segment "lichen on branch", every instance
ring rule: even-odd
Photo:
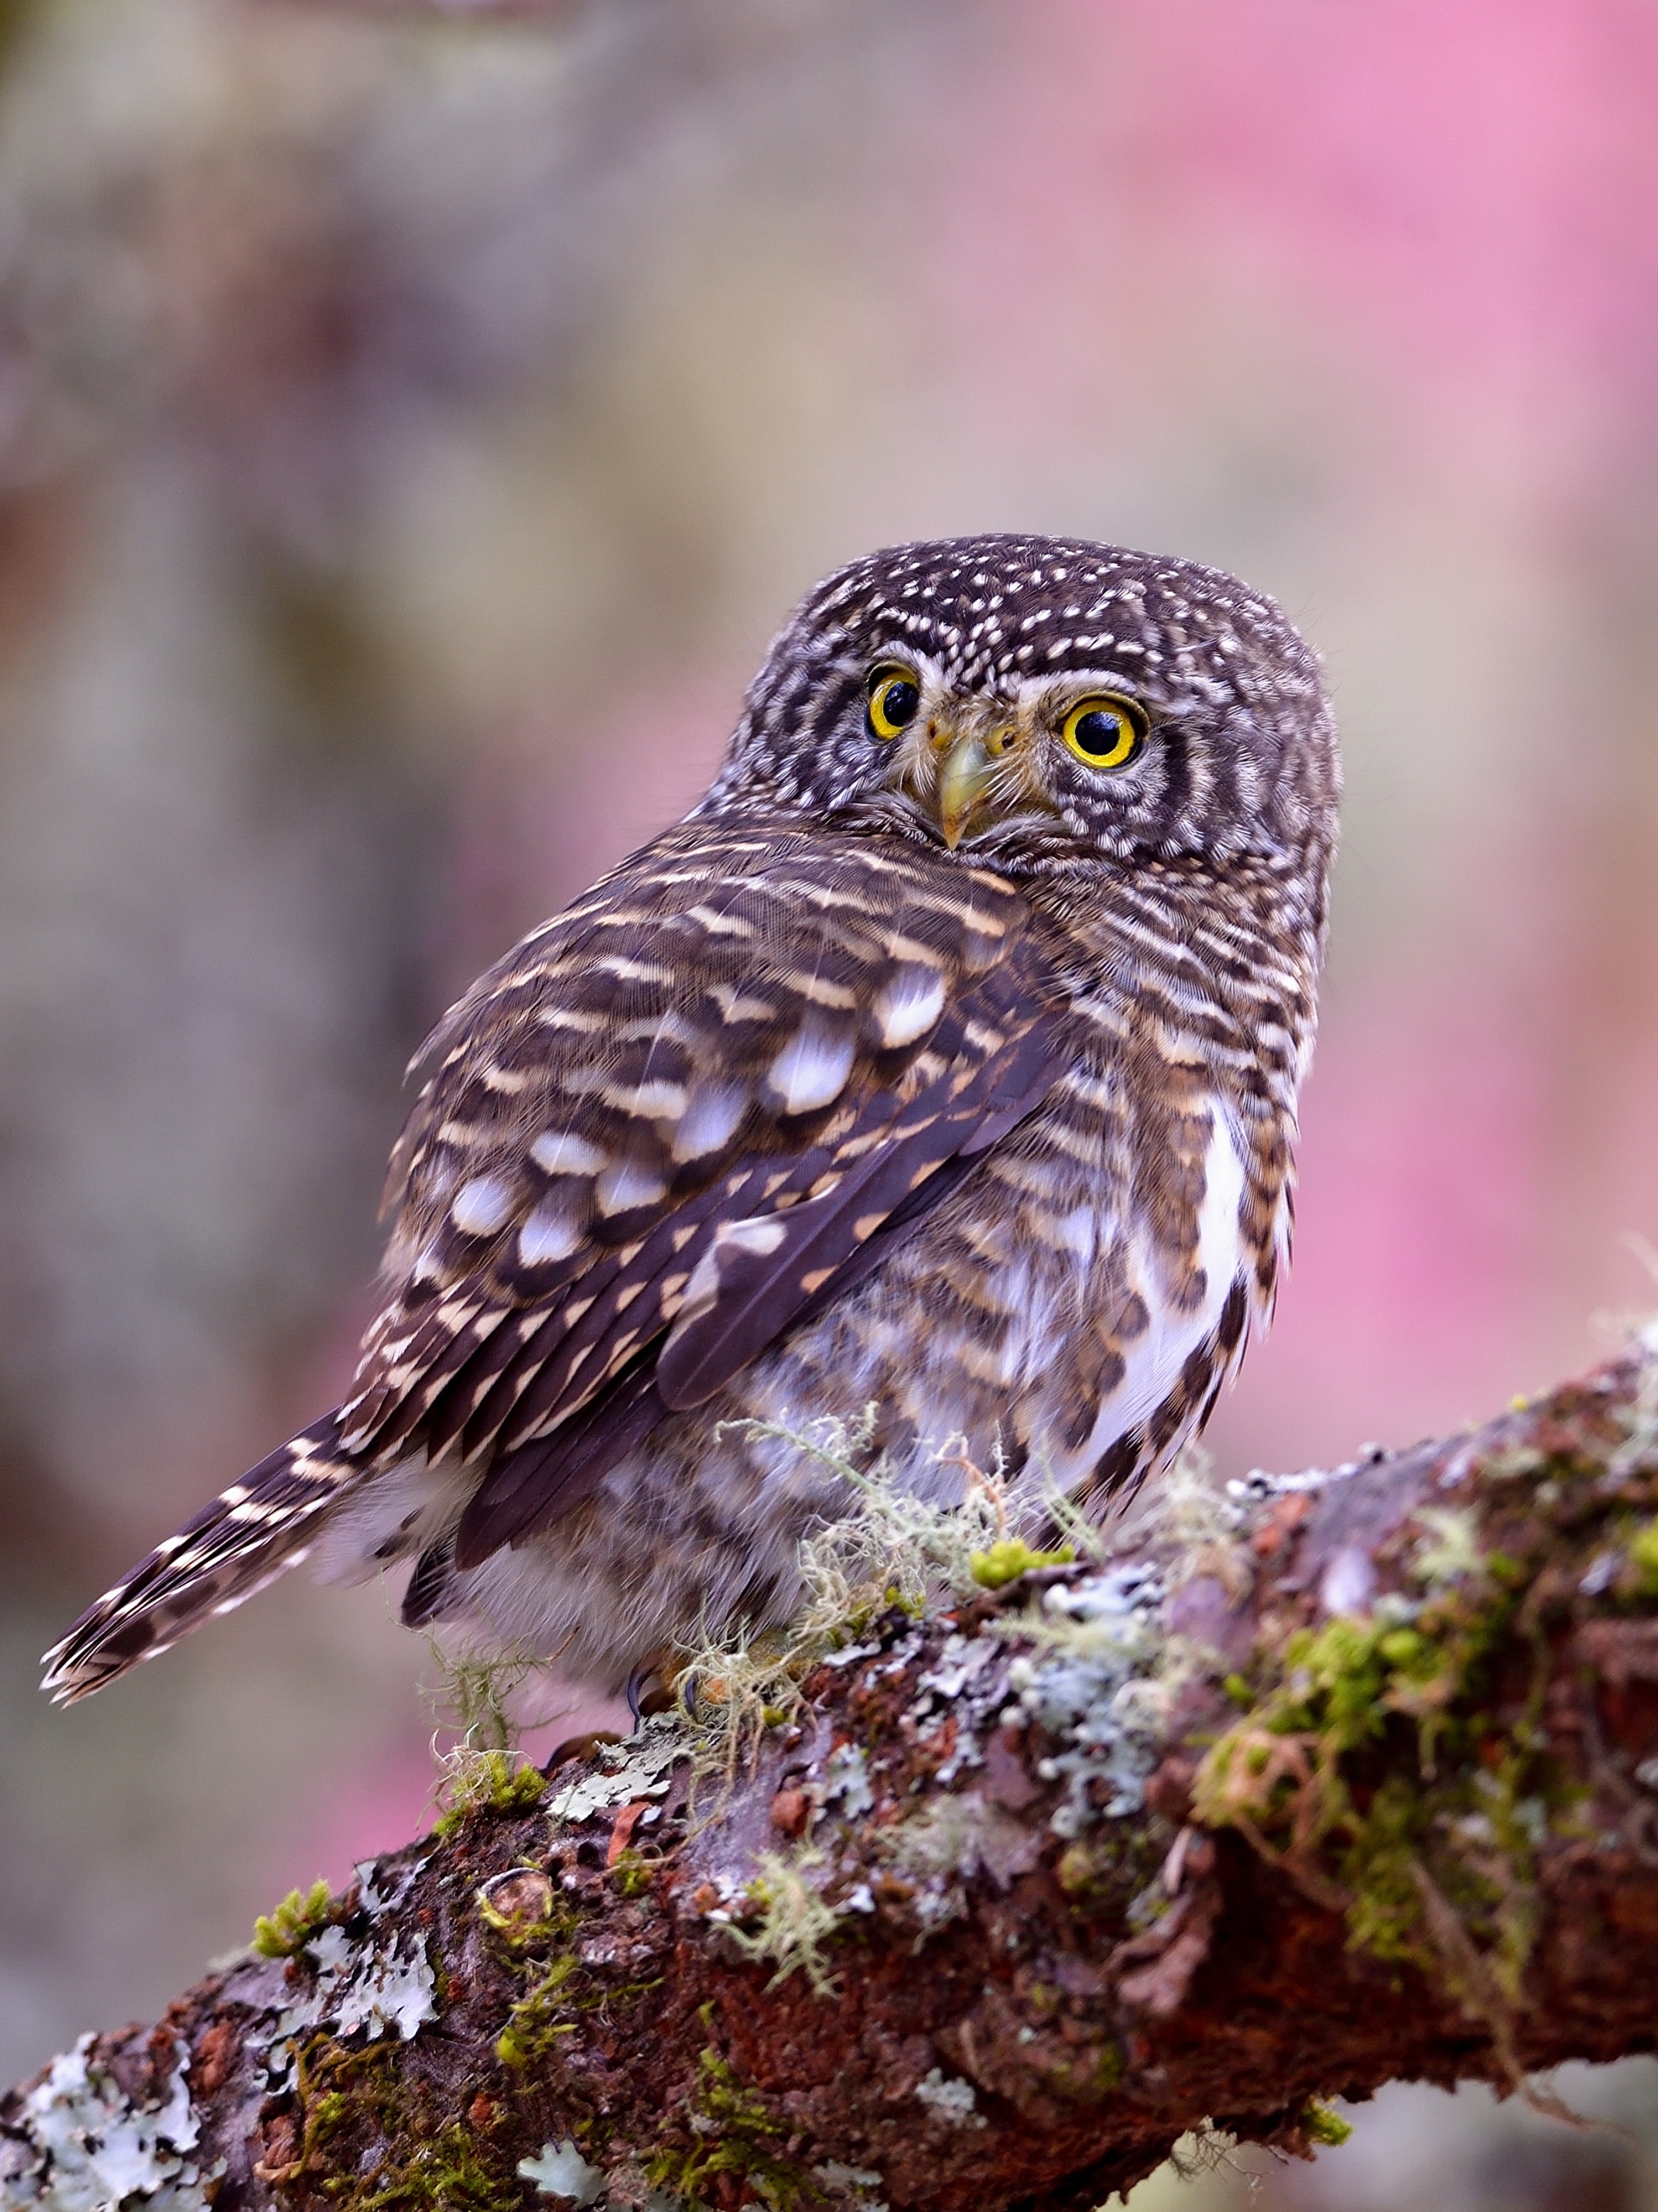
[[[1037,1556],[1022,1549],[987,1478],[954,1521],[872,1492],[862,1522],[820,1538],[807,1559],[808,1606],[790,1638],[696,1653],[674,1704],[625,1741],[579,1745],[543,1775],[495,1736],[454,1762],[440,1832],[329,1895],[293,1893],[244,1960],[180,1998],[156,2031],[93,2039],[0,2106],[0,2203],[94,2209],[110,2157],[137,2177],[120,2202],[394,2212],[580,2203],[616,2207],[1087,2208],[1139,2178],[1189,2131],[1216,2127],[1296,2153],[1339,2139],[1329,2104],[1402,2075],[1518,2086],[1555,2061],[1651,2047],[1658,2020],[1658,1360],[1644,1344],[1607,1369],[1464,1436],[1341,1468],[1215,1486],[1184,1473],[1114,1553]]]

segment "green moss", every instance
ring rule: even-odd
[[[395,2054],[381,2045],[355,2051],[320,2036],[301,2056],[300,2093],[303,2132],[295,2179],[309,2177],[341,2212],[521,2212],[524,2190],[507,2160],[492,2155],[488,2125],[481,2129],[453,2112],[438,2113],[401,2077]],[[373,2148],[392,2154],[365,2166]]]
[[[1096,2094],[1106,2094],[1119,2087],[1127,2070],[1127,2058],[1124,2046],[1114,2041],[1101,2045],[1096,2055],[1091,2086]]]
[[[1635,1534],[1628,1543],[1628,1555],[1636,1572],[1636,1590],[1637,1595],[1646,1597],[1658,1596],[1658,1519],[1648,1522]]]
[[[1480,1528],[1477,1516],[1471,1509],[1419,1505],[1413,1518],[1430,1533],[1427,1540],[1418,1543],[1410,1564],[1415,1578],[1431,1586],[1448,1584],[1483,1575],[1487,1564],[1479,1547]]]
[[[1415,1722],[1422,1773],[1433,1774],[1435,1746],[1455,1704],[1478,1691],[1485,1662],[1512,1619],[1516,1600],[1510,1592],[1483,1590],[1479,1603],[1458,1589],[1430,1599],[1406,1622],[1385,1609],[1369,1620],[1333,1619],[1318,1630],[1297,1629],[1284,1641],[1266,1686],[1257,1694],[1248,1714],[1212,1746],[1196,1778],[1194,1799],[1200,1818],[1212,1826],[1229,1825],[1241,1811],[1263,1827],[1282,1826],[1278,1814],[1293,1803],[1298,1845],[1315,1844],[1343,1822],[1351,1808],[1340,1771],[1342,1760],[1382,1737],[1394,1716]]]
[[[1339,2114],[1327,2104],[1316,2100],[1309,2104],[1303,2116],[1302,2124],[1303,2133],[1310,2141],[1337,2147],[1349,2141],[1353,2132],[1352,2124]]]
[[[1055,1872],[1060,1887],[1067,1897],[1076,1899],[1085,1898],[1100,1886],[1102,1870],[1095,1854],[1087,1844],[1074,1841],[1067,1846],[1057,1863]]]
[[[262,1956],[270,1959],[295,1957],[326,1924],[331,1904],[331,1893],[326,1879],[319,1878],[305,1895],[295,1888],[268,1915],[256,1918],[252,1948]]]
[[[476,2133],[465,2124],[453,2121],[426,2142],[413,2144],[403,2166],[380,2169],[368,2178],[369,2186],[350,2197],[352,2212],[393,2212],[393,2208],[407,2208],[407,2212],[427,2212],[427,2208],[442,2208],[442,2212],[522,2212],[522,2185],[492,2165],[482,2153]]]
[[[1084,2102],[1102,2100],[1117,2090],[1127,2071],[1127,2057],[1122,2046],[1108,2039],[1101,2044],[1069,2051],[1047,2069],[1047,2078],[1059,2094]]]
[[[496,1748],[470,1754],[452,1765],[447,1805],[434,1824],[434,1832],[440,1838],[449,1838],[468,1820],[483,1813],[510,1816],[522,1815],[537,1809],[547,1794],[548,1780],[534,1765],[519,1762],[510,1751]]]
[[[745,2087],[720,2053],[710,2045],[700,2053],[697,2083],[686,2115],[695,2147],[685,2151],[665,2148],[646,2156],[643,2168],[650,2184],[693,2204],[716,2193],[707,2185],[724,2175],[748,2183],[765,2201],[783,2212],[824,2201],[823,2190],[809,2173],[778,2155],[778,2148],[792,2133],[790,2123],[774,2116],[756,2093]],[[713,2006],[702,2008],[705,2023],[711,2024]]]
[[[537,1974],[525,1996],[514,2004],[495,2044],[495,2056],[501,2064],[516,2069],[537,2066],[548,2057],[560,2039],[576,2032],[580,2021],[566,2016],[571,2008],[569,1985],[578,1972],[578,1961],[568,1954],[550,1960]]]
[[[517,1923],[506,1922],[483,1893],[478,1899],[480,1912],[502,1944],[513,1967],[527,1978],[524,1993],[514,2004],[495,2042],[495,2057],[502,2065],[515,2069],[544,2067],[563,2038],[578,2032],[580,1968],[574,1947],[581,1917],[561,1893],[549,1886],[545,1917]]]
[[[1418,1791],[1400,1778],[1389,1778],[1376,1792],[1364,1815],[1356,1820],[1350,1844],[1339,1858],[1340,1875],[1353,1899],[1347,1914],[1350,1940],[1380,1959],[1431,1967],[1431,1954],[1423,1936],[1421,1894],[1413,1872],[1428,1827],[1430,1811]]]
[[[1370,1620],[1337,1619],[1286,1638],[1247,1715],[1220,1737],[1202,1761],[1193,1793],[1197,1817],[1208,1826],[1239,1826],[1270,1856],[1281,1856],[1305,1885],[1345,1907],[1350,1942],[1383,1960],[1407,1963],[1443,1981],[1485,2013],[1514,2002],[1536,1932],[1535,1856],[1561,1786],[1551,1783],[1541,1754],[1542,1737],[1529,1711],[1505,1727],[1482,1711],[1493,1654],[1514,1624],[1520,1602],[1513,1576],[1489,1573],[1463,1522],[1439,1514],[1416,1565],[1433,1593],[1419,1604],[1385,1603]],[[1390,1730],[1414,1730],[1415,1771],[1378,1769]]]
[[[524,1920],[497,1910],[487,1892],[478,1893],[478,1911],[513,1970],[525,1977],[524,1991],[512,2008],[494,2045],[497,2063],[514,2071],[546,2072],[554,2066],[563,2039],[579,2033],[584,2014],[634,2002],[658,1985],[654,1980],[618,1984],[594,1981],[581,1966],[574,1946],[582,1921],[580,1911],[550,1884],[546,1887],[547,1909],[543,1917]],[[539,1870],[531,1869],[524,1871],[532,1880]]]
[[[655,1876],[655,1863],[635,1849],[629,1848],[620,1853],[609,1870],[612,1888],[622,1897],[630,1899],[648,1893]]]
[[[986,1589],[998,1589],[1029,1572],[1043,1568],[1072,1564],[1077,1556],[1075,1547],[1068,1543],[1054,1551],[1035,1551],[1019,1538],[1004,1538],[983,1550],[972,1552],[969,1559],[973,1581]]]

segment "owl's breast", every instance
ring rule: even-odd
[[[1113,1488],[1166,1457],[1201,1419],[1242,1346],[1248,1316],[1249,1161],[1229,1102],[1198,1060],[1186,1053],[1146,1056],[1080,1023],[1075,1059],[1042,1106],[990,1153],[865,1286],[783,1347],[768,1379],[791,1398],[819,1401],[829,1382],[850,1412],[876,1404],[885,1437],[935,1449],[958,1437],[981,1466],[1000,1455],[1034,1485],[1083,1490],[1102,1478]]]

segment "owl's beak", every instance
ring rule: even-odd
[[[977,731],[949,737],[938,769],[936,796],[938,822],[946,846],[953,850],[984,799],[996,766],[996,756],[1002,749]]]

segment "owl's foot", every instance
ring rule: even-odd
[[[564,1740],[557,1745],[540,1771],[549,1778],[561,1766],[573,1760],[589,1759],[604,1746],[623,1741],[614,1730],[596,1730],[584,1733]]]
[[[626,1681],[625,1694],[635,1731],[652,1716],[674,1708],[678,1701],[674,1682],[673,1650],[666,1647],[635,1667]]]

